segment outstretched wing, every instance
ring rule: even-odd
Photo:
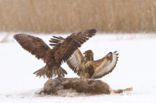
[[[46,58],[47,58],[45,54],[46,54],[51,50],[45,42],[41,39],[40,38],[29,35],[23,34],[16,34],[14,37],[21,46],[32,54],[36,56],[38,59],[43,59],[46,63]]]
[[[74,33],[69,36],[65,39],[64,40],[62,43],[60,43],[53,47],[52,52],[54,53],[54,57],[56,61],[60,62],[65,61],[67,61],[70,56],[74,53],[74,51],[78,49],[78,47],[79,47],[91,37],[95,35],[96,31],[95,29],[90,29],[92,30],[87,30],[83,32]],[[49,41],[52,42],[52,40]],[[53,45],[52,43],[51,45]]]
[[[71,56],[67,61],[68,66],[76,73],[78,74],[76,75],[81,75],[79,73],[81,62],[83,58],[83,56],[80,50],[78,48]]]
[[[111,60],[110,58],[108,59],[107,60],[107,55],[101,59],[96,61],[94,61],[93,65],[95,69],[94,71],[95,71],[92,77],[90,78],[100,78],[106,75],[111,72],[112,72],[116,65],[118,60],[118,55],[117,51],[116,51],[112,53],[111,51]]]
[[[70,57],[67,61],[68,66],[76,73],[79,75],[79,70],[80,68],[79,67],[81,63],[81,59],[82,61],[83,56],[80,50],[78,49],[76,50],[75,51]],[[60,43],[62,43],[64,40],[64,38],[60,36],[58,38],[57,36],[53,36],[50,41],[51,45],[50,43],[51,46],[55,46]]]

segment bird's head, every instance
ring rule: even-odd
[[[88,60],[93,60],[93,54],[92,50],[88,50],[83,53]]]

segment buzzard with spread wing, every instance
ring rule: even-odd
[[[101,59],[97,60],[94,60],[93,53],[91,50],[87,50],[84,54],[84,57],[82,54],[80,50],[78,48],[67,61],[68,66],[76,73],[81,77],[79,78],[91,78],[93,79],[100,78],[111,72],[112,72],[116,65],[118,60],[118,55],[117,51],[113,52],[110,52],[105,56]],[[57,45],[57,43],[61,43],[65,40],[64,39],[63,37],[58,37],[54,36],[52,37],[50,42],[51,42],[53,46]]]
[[[38,59],[42,59],[46,64],[45,66],[33,73],[40,77],[41,76],[45,76],[49,78],[50,78],[56,75],[60,77],[63,77],[66,72],[61,66],[60,66],[63,61],[65,62],[74,52],[76,50],[85,42],[90,38],[95,35],[96,31],[95,29],[90,29],[92,30],[87,30],[83,32],[74,33],[69,36],[63,40],[63,42],[55,44],[55,45],[52,49],[41,39],[40,38],[29,35],[23,34],[16,34],[14,37],[17,41],[24,49],[28,51],[32,54],[36,56]],[[53,45],[52,43],[51,45]]]

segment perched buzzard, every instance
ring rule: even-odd
[[[115,67],[117,63],[118,59],[118,55],[117,51],[113,52],[110,52],[105,56],[101,59],[97,60],[94,60],[93,56],[93,52],[91,50],[87,50],[84,54],[84,57],[78,48],[67,61],[68,66],[76,73],[82,78],[91,78],[95,79],[96,78],[100,78],[109,73],[112,72],[112,71]],[[57,45],[57,43],[60,43],[64,41],[64,38],[63,37],[59,37],[53,36],[55,37],[51,38],[50,42],[51,42],[53,46]]]
[[[63,61],[65,62],[74,52],[79,47],[91,37],[95,35],[96,31],[95,29],[90,29],[92,30],[87,30],[83,32],[74,33],[69,36],[60,43],[56,43],[58,44],[54,46],[52,50],[42,39],[41,39],[37,37],[32,36],[24,34],[16,34],[14,37],[17,41],[24,49],[28,51],[32,54],[36,56],[38,59],[42,59],[46,64],[45,66],[33,73],[40,77],[41,76],[46,76],[49,78],[50,78],[56,75],[60,77],[63,77],[66,72],[61,66],[60,66]]]

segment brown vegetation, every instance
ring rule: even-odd
[[[89,28],[96,28],[100,31],[109,32],[156,32],[156,0],[0,0],[0,31],[11,31],[40,32],[44,32],[48,33],[53,32],[69,32],[88,29]]]

